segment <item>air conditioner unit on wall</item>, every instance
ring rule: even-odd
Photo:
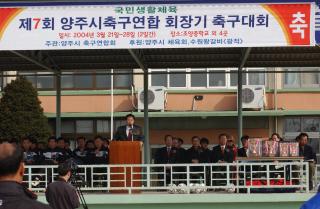
[[[244,85],[242,89],[242,108],[245,109],[258,109],[263,110],[265,105],[265,86],[261,85]]]
[[[165,105],[165,88],[162,86],[152,86],[154,87],[149,87],[148,92],[148,109],[151,110],[157,110],[164,111]],[[142,89],[141,88],[138,92],[138,111],[143,111],[144,109],[144,90]]]

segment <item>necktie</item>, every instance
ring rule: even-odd
[[[223,155],[225,151],[224,148],[224,147],[221,147],[221,151]]]
[[[127,135],[128,139],[127,137],[128,140],[132,140],[132,129],[129,129],[128,136]]]
[[[167,151],[167,155],[169,158],[170,154],[170,150],[171,150],[168,146]]]

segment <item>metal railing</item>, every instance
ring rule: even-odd
[[[303,192],[309,192],[309,172],[308,163],[304,162],[275,162],[271,163],[237,163],[227,164],[223,163],[213,164],[142,164],[120,165],[80,165],[78,169],[77,182],[81,186],[83,191],[90,192],[94,192],[115,193],[119,192],[138,193],[142,191],[150,191],[176,193],[196,193],[217,191],[238,192],[294,192],[298,191]],[[50,182],[53,182],[57,177],[57,166],[42,166],[26,166],[24,181],[30,190],[38,192],[43,192]]]
[[[315,185],[314,189],[317,190],[318,190],[319,187],[320,189],[320,165],[317,164],[315,169],[314,182],[315,182],[314,185]]]

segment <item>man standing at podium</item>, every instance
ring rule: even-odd
[[[127,124],[124,126],[122,126],[118,127],[118,128],[115,135],[114,140],[123,141],[141,141],[143,140],[142,129],[141,127],[134,124],[135,120],[135,116],[133,114],[129,114],[125,117]]]

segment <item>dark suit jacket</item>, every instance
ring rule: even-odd
[[[186,163],[190,162],[187,160],[189,160],[187,156],[187,150],[183,149],[185,148],[180,148],[178,149],[177,147],[177,154],[178,152],[177,159],[177,163]]]
[[[201,149],[200,152],[200,163],[211,163],[212,158],[211,160],[212,153],[211,150],[207,149]]]
[[[126,141],[128,140],[127,131],[126,133],[127,128],[126,124],[125,126],[119,126],[114,137],[114,140],[122,141]],[[133,140],[141,141],[143,140],[142,129],[140,126],[134,125],[133,126]]]
[[[36,200],[36,195],[25,188],[23,185],[16,182],[10,181],[1,181],[0,184],[0,191],[1,203],[0,208],[22,209],[53,209],[47,205],[44,204],[37,201]]]
[[[221,147],[222,146],[218,145],[214,147],[213,146],[212,155],[212,161],[213,163],[217,163],[219,160],[222,161],[229,162],[227,163],[232,163],[233,161],[233,150],[229,149],[226,145],[224,152],[224,154],[222,154]]]
[[[244,147],[240,148],[239,147],[237,154],[238,152],[237,156],[238,154],[238,157],[247,157],[247,155],[246,151]]]
[[[171,149],[169,154],[168,156],[167,147],[163,147],[158,149],[155,155],[155,164],[171,164],[178,163],[178,152],[177,148],[171,147]]]
[[[313,150],[311,146],[309,145],[305,145],[303,149],[301,148],[303,147],[299,146],[299,156],[303,156],[305,160],[312,160],[312,158],[315,162],[316,164],[317,160],[316,155]]]
[[[186,151],[187,153],[188,164],[189,163],[191,163],[193,159],[194,161],[195,159],[199,161],[200,163],[200,154],[201,150],[200,146],[198,149],[196,149],[193,147],[192,147]]]

